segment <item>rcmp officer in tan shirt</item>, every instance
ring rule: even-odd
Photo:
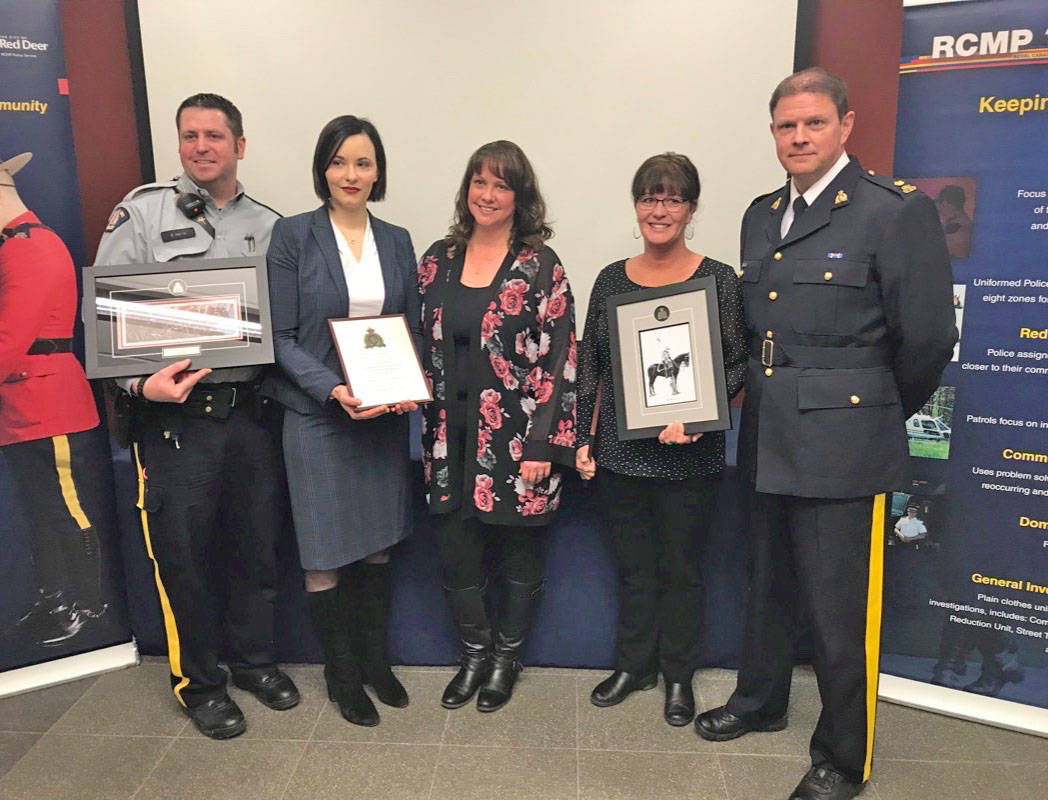
[[[934,203],[908,183],[871,175],[844,151],[854,121],[843,80],[823,69],[812,68],[787,77],[774,91],[770,105],[777,156],[791,177],[784,187],[756,199],[744,216],[741,235],[745,315],[752,342],[737,461],[749,488],[745,496],[754,562],[737,688],[725,706],[700,714],[695,723],[701,737],[721,742],[754,731],[780,730],[786,726],[797,611],[806,611],[814,630],[814,666],[824,707],[810,744],[812,765],[790,800],[841,800],[861,793],[870,774],[879,658],[881,567],[885,529],[885,494],[904,485],[908,455],[905,422],[932,394],[956,343],[950,262]]]
[[[218,665],[224,630],[216,622],[216,596],[209,583],[210,559],[219,541],[230,555],[223,574],[230,587],[225,629],[234,684],[255,694],[267,706],[280,710],[297,705],[300,696],[291,679],[274,664],[273,621],[276,575],[275,548],[284,518],[284,479],[279,456],[260,418],[262,400],[256,392],[260,367],[197,371],[184,359],[149,375],[123,381],[123,387],[134,399],[133,447],[139,475],[139,505],[147,550],[155,565],[156,582],[165,624],[174,694],[200,731],[211,738],[232,738],[245,730],[244,714],[226,692],[226,672]],[[278,214],[245,194],[235,175],[245,148],[241,113],[229,100],[213,94],[197,94],[184,101],[176,114],[183,174],[175,181],[138,186],[113,211],[98,249],[96,264],[127,264],[264,254]]]

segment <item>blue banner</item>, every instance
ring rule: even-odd
[[[44,494],[24,491],[35,481],[14,481],[12,444],[1,449],[0,470],[0,671],[35,665],[129,641],[117,544],[111,456],[104,427],[85,432],[73,427],[56,447],[49,474],[39,474],[39,486],[58,480],[69,512],[63,520],[38,511],[45,505],[33,499]],[[20,200],[64,241],[77,265],[85,264],[84,241],[58,0],[0,0],[0,161],[30,150],[34,157],[15,177]],[[11,691],[19,691],[50,679],[20,681]],[[76,677],[72,671],[61,669],[56,681]],[[24,374],[0,376],[0,381],[18,382]],[[0,293],[6,290],[0,272]],[[29,463],[23,455],[18,464]]]
[[[914,7],[905,9],[894,172],[930,195],[936,202],[953,261],[955,307],[961,339],[936,396],[908,422],[913,481],[894,493],[887,533],[882,672],[951,689],[987,697],[1048,709],[1048,126],[1048,5],[1042,0],[992,0]]]

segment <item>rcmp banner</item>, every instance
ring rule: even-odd
[[[974,0],[967,2],[912,5],[905,9],[894,170],[900,178],[926,192],[936,203],[952,259],[955,311],[961,339],[940,387],[926,406],[907,421],[912,471],[911,482],[891,494],[886,533],[881,695],[888,699],[1048,736],[1048,461],[1048,7],[1043,0]]]
[[[12,444],[0,448],[0,697],[135,662],[137,656],[127,622],[117,544],[111,454],[104,426],[89,431],[71,430],[32,443],[48,447],[47,467],[33,480],[15,480]],[[60,22],[60,0],[0,0],[0,162],[30,150],[34,156],[15,178],[21,201],[64,241],[77,265],[86,263]],[[41,488],[53,483],[66,513],[48,518],[32,513]],[[11,385],[11,376],[0,374],[0,380]],[[5,286],[0,274],[0,305]]]

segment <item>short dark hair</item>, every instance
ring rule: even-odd
[[[826,94],[837,108],[839,120],[843,118],[849,111],[846,83],[840,76],[822,67],[815,66],[795,72],[780,82],[773,92],[769,104],[769,112],[773,115],[780,100],[785,97],[805,93]]]
[[[697,170],[688,157],[677,153],[667,152],[647,158],[637,170],[633,178],[631,190],[634,203],[646,194],[676,193],[696,207],[700,195],[701,185]]]
[[[374,145],[378,176],[369,193],[368,201],[380,201],[384,199],[387,185],[386,160],[383,144],[376,128],[369,120],[351,115],[343,115],[333,119],[325,125],[319,135],[313,157],[312,169],[315,194],[325,203],[331,198],[325,173],[346,139],[354,135],[365,134]]]
[[[455,214],[453,223],[449,230],[448,239],[464,247],[472,235],[475,221],[468,207],[468,192],[473,176],[486,166],[509,186],[514,193],[514,211],[512,239],[523,243],[537,250],[554,235],[546,220],[546,206],[539,189],[536,174],[521,148],[511,141],[499,140],[481,146],[470,157],[455,200]]]
[[[966,201],[966,195],[964,190],[961,186],[954,184],[948,184],[941,188],[935,202],[943,201],[950,204],[959,209],[963,209]]]
[[[233,136],[238,139],[243,136],[243,119],[240,110],[230,101],[224,97],[211,93],[198,93],[187,98],[180,104],[176,112],[176,128],[180,128],[180,117],[184,109],[191,107],[219,110],[224,113]]]

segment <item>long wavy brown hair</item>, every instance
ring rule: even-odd
[[[456,244],[465,247],[473,233],[475,221],[468,207],[468,191],[473,178],[485,165],[514,191],[515,204],[511,239],[537,250],[554,235],[546,220],[546,205],[539,190],[537,179],[530,163],[521,148],[511,141],[499,140],[482,145],[470,157],[456,197],[454,222],[449,229],[447,238]]]

